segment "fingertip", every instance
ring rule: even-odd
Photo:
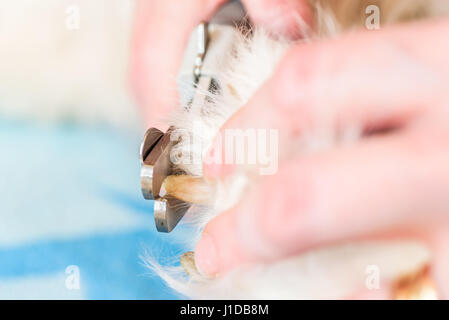
[[[198,271],[203,275],[208,277],[212,277],[216,275],[219,271],[219,267],[216,247],[214,241],[213,237],[206,233],[204,233],[202,237],[198,243],[196,247],[195,254],[195,263]]]
[[[219,276],[226,273],[237,266],[247,263],[251,260],[251,255],[246,253],[241,240],[238,234],[238,228],[236,222],[236,215],[241,212],[235,208],[224,212],[207,224],[195,250],[195,263],[200,273],[207,277],[212,277]]]
[[[233,231],[235,227],[232,222],[232,215],[226,212],[220,215],[207,224],[201,238],[197,244],[195,251],[195,261],[198,271],[203,275],[207,277],[213,277],[223,272],[224,267],[223,265],[233,261],[232,255],[234,250],[234,243],[231,239],[233,236]],[[228,262],[223,261],[223,257],[228,260]]]

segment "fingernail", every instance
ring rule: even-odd
[[[198,271],[202,274],[208,276],[213,276],[217,274],[219,266],[218,263],[218,258],[214,241],[212,237],[205,232],[202,237],[198,243],[196,247],[195,254],[195,263]]]

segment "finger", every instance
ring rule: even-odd
[[[312,142],[330,139],[353,132],[362,134],[406,127],[426,106],[437,103],[447,90],[448,58],[440,51],[431,49],[430,41],[439,41],[434,38],[449,27],[448,22],[425,25],[408,26],[408,28],[385,29],[375,33],[355,33],[333,41],[319,42],[309,45],[297,45],[288,52],[270,79],[256,93],[249,103],[243,107],[228,120],[221,131],[221,138],[226,130],[238,129],[242,130],[259,128],[266,129],[276,129],[279,133],[279,145],[302,138],[307,142],[307,136],[313,136]],[[223,166],[227,146],[216,142],[206,160],[204,170],[205,176],[218,177],[233,172],[233,165]],[[221,161],[215,161],[214,153],[221,153]],[[443,41],[442,46],[449,48],[449,41]],[[416,39],[424,39],[425,45]]]
[[[140,0],[137,4],[135,12],[135,21],[130,62],[130,71],[131,83],[135,93],[137,101],[142,107],[147,121],[149,125],[154,125],[156,121],[165,117],[175,107],[177,102],[176,77],[190,33],[199,22],[208,18],[223,0],[191,0],[187,1],[159,0],[154,1]]]
[[[431,43],[437,41],[438,34],[449,31],[449,22],[429,24],[418,24],[405,27],[387,28],[377,33],[360,32],[331,41],[315,43],[309,46],[298,45],[290,50],[282,61],[273,79],[273,93],[272,98],[280,109],[285,113],[298,108],[302,111],[304,120],[313,126],[327,125],[332,124],[337,127],[342,125],[359,124],[365,129],[372,127],[381,129],[386,126],[399,126],[432,102],[441,98],[447,89],[447,67],[448,58],[441,53],[431,49]],[[424,48],[421,40],[417,41],[417,34],[426,39]],[[443,41],[442,47],[449,48],[449,41]]]
[[[307,0],[243,0],[249,14],[254,23],[254,24],[262,26],[273,33],[278,34],[292,38],[299,38],[302,34],[304,30],[302,29],[311,21],[311,10]]]
[[[358,144],[295,159],[282,167],[277,174],[270,176],[258,187],[251,190],[236,207],[212,220],[206,227],[204,232],[207,236],[199,241],[196,253],[198,268],[207,274],[218,274],[223,273],[241,264],[273,260],[326,244],[364,237],[404,225],[423,225],[433,221],[444,220],[448,211],[449,172],[447,168],[449,153],[439,148],[439,143],[429,144],[430,139],[417,136],[396,135],[371,137]]]

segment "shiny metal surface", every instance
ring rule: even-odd
[[[173,230],[179,222],[190,207],[190,205],[182,201],[169,196],[167,196],[154,201],[154,214],[156,227],[159,232],[169,232]]]
[[[173,166],[170,160],[170,153],[172,148],[178,141],[172,139],[171,134],[173,130],[172,127],[164,134],[158,129],[152,128],[147,131],[141,146],[140,155],[141,165],[141,188],[144,198],[148,200],[154,200],[154,214],[156,227],[159,232],[171,232],[184,215],[191,205],[165,194],[161,194],[162,185],[166,177],[173,174]]]
[[[194,69],[193,71],[195,83],[198,82],[199,78],[201,74],[201,69],[203,65],[204,60],[206,53],[208,42],[208,37],[207,22],[201,22],[197,28],[197,51],[195,60],[194,65]]]

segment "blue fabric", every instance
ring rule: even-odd
[[[68,124],[55,126],[0,120],[0,145],[1,149],[0,166],[0,298],[69,299],[171,299],[178,298],[161,280],[144,266],[139,256],[147,252],[165,262],[187,250],[181,242],[189,233],[188,227],[181,226],[169,234],[159,234],[154,227],[151,202],[143,200],[140,193],[138,152],[140,136],[103,127],[85,127]],[[65,271],[70,265],[79,269],[79,289],[68,286],[66,282],[70,274]]]

